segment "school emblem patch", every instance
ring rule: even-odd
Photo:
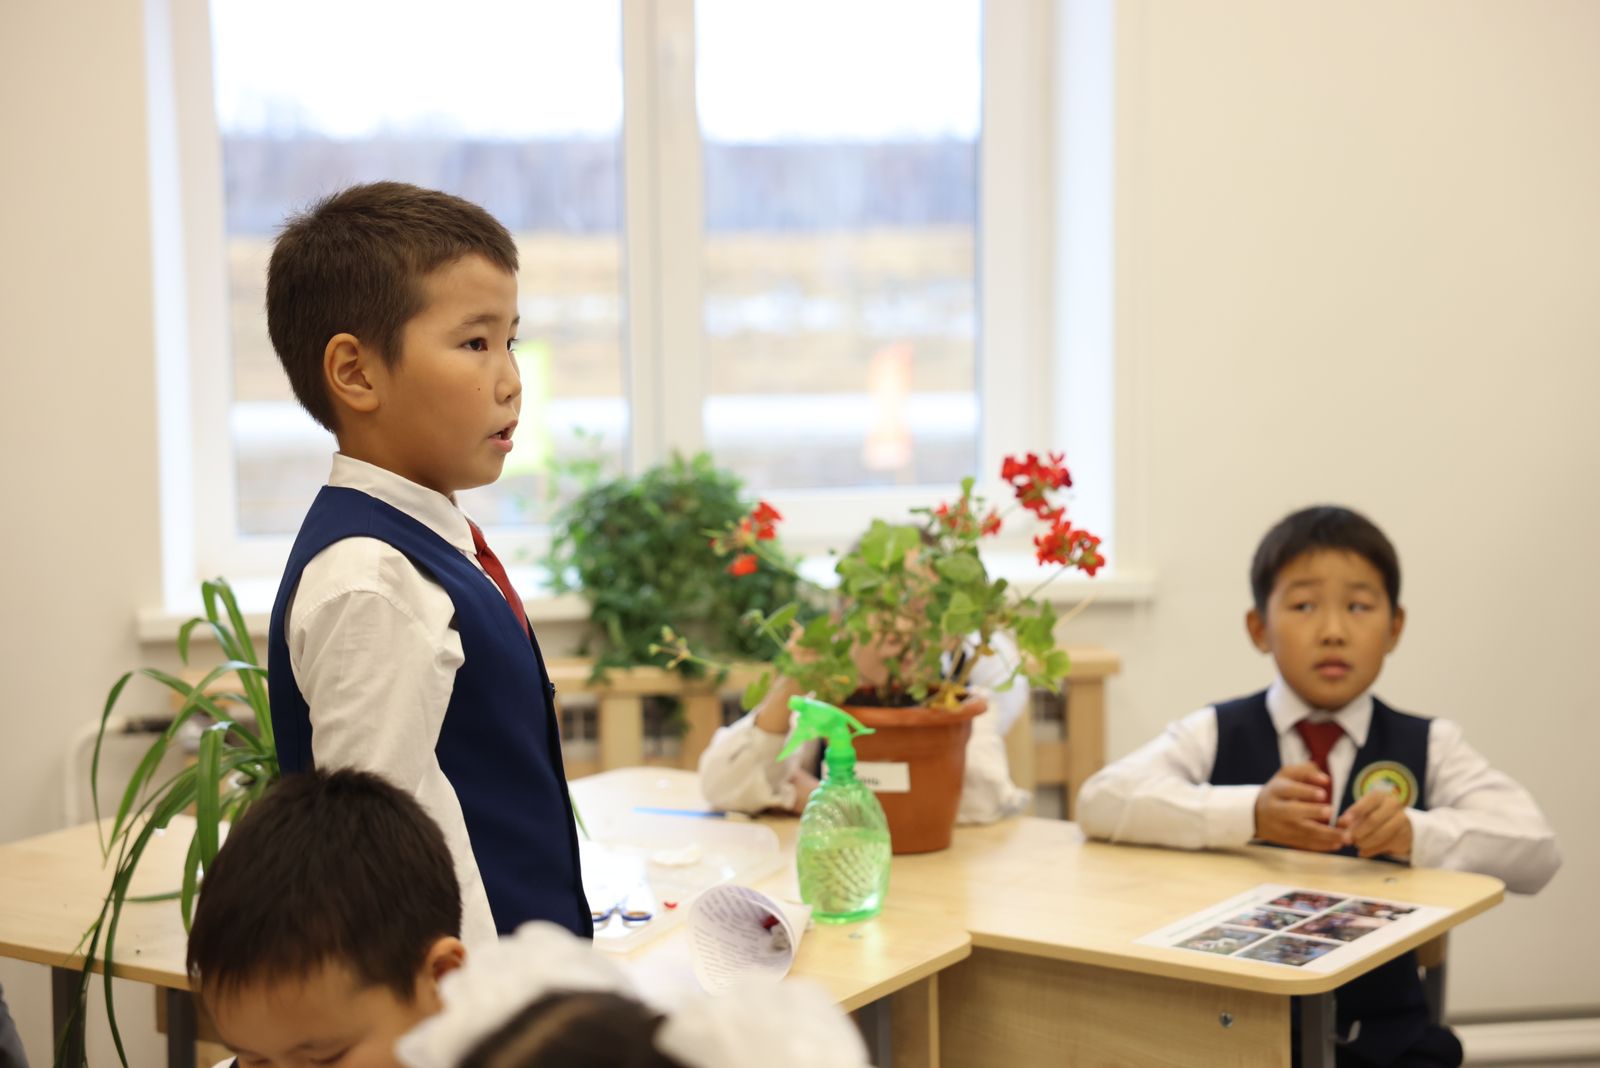
[[[1403,807],[1411,807],[1416,800],[1419,792],[1416,778],[1410,769],[1401,763],[1390,761],[1380,761],[1366,766],[1356,776],[1353,787],[1353,796],[1358,799],[1375,790],[1394,792]]]

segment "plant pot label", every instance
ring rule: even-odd
[[[876,793],[909,793],[911,788],[909,763],[901,762],[871,762],[861,761],[856,764],[856,777],[870,789]]]

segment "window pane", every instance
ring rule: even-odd
[[[623,383],[620,155],[622,100],[619,8],[616,4],[557,0],[456,0],[443,18],[436,3],[212,0],[216,101],[223,145],[233,381],[231,416],[240,534],[292,534],[325,476],[333,442],[296,405],[267,337],[263,310],[265,270],[272,239],[285,214],[350,183],[390,178],[455,193],[484,206],[514,232],[520,252],[520,358],[525,394],[516,447],[498,484],[462,495],[462,504],[482,521],[501,524],[539,522],[545,511],[544,461],[550,454],[594,455],[594,446],[574,439],[577,431],[601,434],[602,455],[620,457],[629,422]]]
[[[980,411],[976,381],[977,290],[975,273],[978,145],[981,117],[981,5],[974,0],[697,0],[697,97],[704,149],[705,227],[705,326],[710,386],[703,413],[706,440],[715,455],[761,489],[951,482],[975,471]]]

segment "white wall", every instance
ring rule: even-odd
[[[1111,685],[1110,750],[1120,756],[1193,707],[1258,688],[1271,676],[1243,634],[1249,555],[1262,532],[1289,509],[1326,500],[1352,504],[1384,526],[1401,551],[1409,629],[1378,687],[1398,707],[1458,719],[1475,745],[1534,790],[1562,837],[1565,868],[1538,898],[1515,900],[1467,926],[1452,942],[1452,1009],[1483,1014],[1558,1006],[1600,1012],[1600,935],[1581,917],[1600,877],[1599,796],[1591,753],[1600,752],[1600,726],[1592,712],[1600,582],[1593,541],[1600,518],[1600,421],[1592,411],[1600,386],[1600,4],[1568,2],[1156,0],[1119,5],[1117,317],[1120,536],[1126,561],[1155,571],[1157,596],[1147,608],[1090,611],[1071,634],[1119,649],[1126,669]]]
[[[1126,562],[1156,571],[1158,596],[1148,607],[1095,609],[1074,625],[1073,636],[1117,647],[1127,666],[1112,687],[1111,749],[1119,755],[1192,706],[1259,686],[1266,671],[1242,637],[1247,557],[1261,531],[1287,509],[1324,499],[1367,509],[1401,546],[1412,626],[1381,687],[1400,707],[1457,717],[1480,747],[1534,788],[1563,835],[1568,865],[1547,893],[1472,922],[1455,942],[1453,1005],[1478,1012],[1600,1005],[1595,926],[1573,922],[1600,870],[1592,757],[1600,732],[1584,711],[1600,584],[1590,556],[1600,431],[1584,413],[1600,381],[1600,5],[1550,0],[1323,4],[1293,0],[1125,1],[1119,8],[1117,255],[1119,534]],[[108,684],[143,654],[132,637],[135,611],[160,599],[150,222],[141,13],[133,3],[0,0],[0,352],[7,388],[0,400],[6,515],[0,577],[7,611],[0,614],[0,840],[57,826],[59,758],[70,734],[98,712]],[[48,1051],[48,998],[42,969],[6,964],[0,974],[35,1059]],[[128,998],[129,1015],[148,1020],[149,998]],[[133,1063],[158,1062],[147,1036]]]
[[[111,0],[67,3],[0,1],[0,325],[5,388],[0,397],[0,452],[5,516],[0,554],[0,642],[5,668],[0,686],[0,841],[54,829],[60,822],[59,764],[69,736],[97,713],[115,676],[136,661],[133,610],[160,599],[149,220],[141,5]],[[0,976],[35,1063],[50,1063],[48,987],[43,968],[5,963]],[[128,989],[125,1012],[148,1032],[153,1001]],[[143,1044],[129,1050],[135,1063],[160,1063],[160,1047]],[[115,1063],[96,1040],[94,1063]]]

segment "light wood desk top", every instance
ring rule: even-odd
[[[97,826],[92,823],[0,846],[0,956],[57,967],[82,969],[84,956],[77,946],[99,912],[114,869],[115,855],[102,866]],[[162,987],[188,988],[185,970],[186,937],[177,901],[127,905],[117,930],[115,975]],[[177,890],[193,822],[180,816],[168,832],[152,838],[129,891],[134,896]]]
[[[957,827],[952,848],[939,853],[895,857],[886,912],[908,910],[953,921],[971,934],[975,946],[1277,995],[1310,995],[1332,990],[1370,967],[1427,941],[1502,900],[1504,885],[1492,877],[1262,847],[1200,852],[1113,845],[1086,841],[1074,823],[1024,817],[985,827]],[[1264,883],[1282,883],[1449,908],[1453,913],[1378,954],[1339,971],[1315,972],[1164,947],[1137,945],[1134,940]],[[624,769],[573,783],[606,782],[608,800],[634,798],[633,804],[704,809],[695,774],[668,769]],[[791,854],[799,823],[795,818],[763,818]]]
[[[102,868],[95,825],[87,824],[0,847],[0,956],[57,967],[82,968],[83,956],[75,948],[98,912],[112,874],[109,866]],[[890,908],[874,920],[845,927],[816,927],[802,940],[793,973],[820,983],[847,1011],[865,1005],[968,957],[972,940],[955,922],[934,922],[907,909]],[[184,967],[186,937],[176,901],[127,905],[117,932],[115,975],[159,986],[183,989],[189,986]],[[161,893],[177,889],[192,824],[186,816],[177,818],[169,832],[151,842],[133,885],[133,894]],[[574,793],[586,813],[602,811],[607,804],[647,804],[649,769],[629,769],[574,782]],[[632,956],[677,971],[692,983],[683,925],[638,949]],[[764,891],[794,897],[792,867],[758,884]]]
[[[886,909],[872,920],[846,925],[815,925],[802,937],[792,974],[820,983],[844,1009],[853,1011],[967,958],[971,951],[971,937],[955,920],[931,919],[924,913],[895,904],[892,897]],[[694,773],[675,769],[629,768],[604,772],[571,782],[573,798],[591,827],[640,805],[705,811]],[[627,956],[648,968],[663,967],[691,976],[686,924],[680,923],[677,928],[644,945]],[[770,896],[799,900],[792,861],[797,820],[772,820],[786,861],[778,872],[752,885]]]

